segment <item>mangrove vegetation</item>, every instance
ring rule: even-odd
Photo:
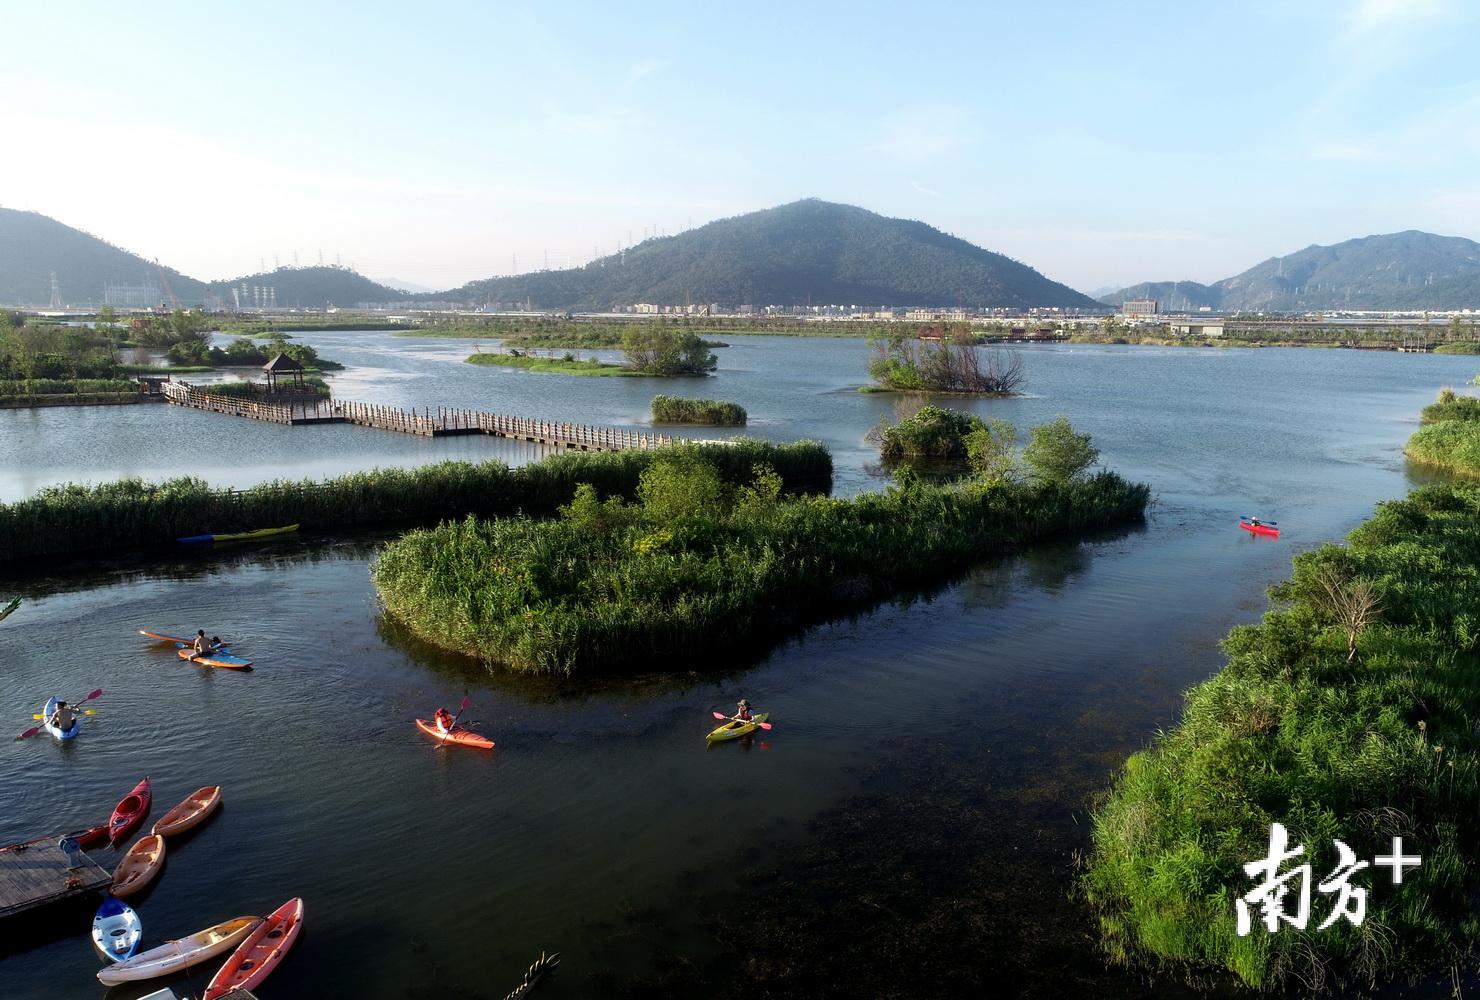
[[[1271,589],[1272,607],[1258,624],[1235,627],[1222,644],[1229,661],[1218,674],[1188,692],[1181,722],[1126,762],[1112,790],[1094,813],[1093,844],[1081,885],[1099,913],[1106,949],[1121,962],[1229,971],[1249,986],[1311,993],[1333,988],[1367,988],[1400,974],[1444,969],[1472,956],[1480,919],[1474,904],[1480,881],[1475,859],[1480,837],[1480,621],[1480,486],[1430,485],[1383,505],[1340,546],[1330,545],[1295,557],[1292,579]],[[1243,867],[1268,856],[1275,822],[1307,852],[1288,866],[1311,862],[1311,918],[1304,928],[1283,924],[1272,934],[1256,916],[1251,933],[1239,934],[1235,902],[1259,885]],[[1365,920],[1322,923],[1338,900],[1314,885],[1338,865],[1337,839],[1363,860],[1391,852],[1394,836],[1423,861],[1397,884],[1380,864],[1355,875],[1351,885],[1367,893]],[[1295,884],[1284,910],[1295,915]]]
[[[654,397],[651,404],[651,416],[655,423],[703,424],[722,426],[745,426],[748,418],[745,408],[733,402],[702,399],[692,399],[659,394]]]
[[[757,463],[775,470],[784,492],[829,491],[832,473],[831,455],[814,441],[777,445],[748,438],[722,444],[687,444],[652,451],[634,450],[611,453],[568,452],[513,469],[500,462],[445,462],[409,469],[381,469],[317,481],[275,481],[240,491],[216,491],[199,478],[181,478],[154,484],[131,478],[93,486],[72,484],[44,489],[26,499],[0,506],[0,563],[26,558],[102,552],[173,543],[178,537],[217,532],[225,533],[297,523],[307,528],[332,529],[391,524],[426,523],[453,517],[549,514],[571,501],[579,484],[589,484],[604,496],[636,497],[640,474],[664,454],[702,458],[726,484],[749,480]]]
[[[521,671],[559,674],[680,662],[765,643],[809,623],[945,580],[983,558],[1040,540],[1072,537],[1140,517],[1149,491],[1107,472],[1066,482],[962,482],[939,487],[912,480],[881,493],[844,500],[815,497],[785,499],[775,467],[758,461],[746,482],[736,484],[711,463],[721,450],[662,456],[641,473],[635,502],[581,485],[556,519],[464,520],[410,533],[385,548],[374,566],[374,579],[387,613],[428,642]]]

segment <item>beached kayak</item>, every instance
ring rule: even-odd
[[[214,533],[182,537],[178,538],[179,543],[190,544],[198,544],[228,542],[249,541],[278,536],[295,532],[300,528],[299,523],[286,526],[234,533]]]
[[[304,920],[304,905],[300,897],[288,901],[263,920],[239,945],[210,981],[201,1000],[219,1000],[236,989],[252,989],[259,985],[282,960],[296,939]]]
[[[494,741],[473,731],[460,727],[454,727],[450,733],[445,734],[431,721],[416,718],[415,722],[419,729],[441,742],[456,744],[485,749],[491,749],[495,747]]]
[[[1279,537],[1280,533],[1279,528],[1263,523],[1256,524],[1246,520],[1240,520],[1239,525],[1241,528],[1254,534],[1264,535],[1274,537]]]
[[[147,775],[115,808],[110,818],[108,826],[110,841],[115,845],[124,839],[136,828],[149,812],[152,799],[152,793],[149,779]]]
[[[126,853],[114,870],[111,891],[115,897],[124,897],[140,891],[156,878],[164,863],[166,850],[164,837],[151,833],[137,841]]]
[[[43,724],[46,731],[59,741],[74,739],[80,731],[81,715],[74,717],[73,724],[66,730],[62,730],[46,721]],[[58,698],[52,697],[46,703],[42,710],[43,714],[43,720],[50,720],[57,708]]]
[[[125,982],[145,980],[170,975],[214,958],[236,947],[262,923],[261,917],[244,916],[223,922],[185,937],[139,953],[128,959],[98,971],[96,975],[100,982],[110,986]]]
[[[142,937],[141,921],[133,909],[116,898],[111,896],[106,898],[97,911],[92,926],[92,937],[98,951],[112,962],[120,962],[133,956]]]
[[[177,650],[177,655],[182,659],[198,664],[215,668],[244,670],[252,667],[252,662],[236,656],[225,650],[220,649],[197,657],[192,646],[187,645]]]
[[[759,713],[754,715],[750,722],[743,722],[732,720],[711,731],[707,737],[707,741],[714,742],[734,739],[756,731],[759,727],[757,723],[768,721],[769,713]]]
[[[210,816],[221,803],[221,786],[207,786],[199,789],[165,814],[153,826],[151,832],[163,836],[175,836],[194,828]]]

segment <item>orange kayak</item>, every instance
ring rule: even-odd
[[[217,1000],[238,989],[251,989],[259,985],[282,960],[298,936],[305,915],[302,898],[293,898],[264,919],[249,936],[245,938],[213,977],[201,1000]]]
[[[243,670],[248,669],[252,666],[251,662],[221,651],[205,654],[199,657],[195,656],[193,647],[188,646],[177,650],[177,654],[181,659],[202,665],[219,668]]]
[[[453,744],[459,744],[476,748],[491,749],[495,747],[494,741],[482,735],[461,727],[455,727],[448,733],[444,733],[431,721],[420,719],[415,719],[416,725],[425,733],[444,743]]]
[[[162,836],[151,834],[140,839],[127,852],[114,871],[111,892],[113,896],[121,898],[132,894],[144,888],[157,876],[165,861],[165,842]]]
[[[171,809],[154,824],[151,833],[163,836],[174,836],[185,832],[197,826],[212,814],[221,802],[221,786],[207,786],[197,790],[176,806]]]

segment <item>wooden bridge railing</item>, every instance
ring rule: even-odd
[[[291,425],[293,418],[293,411],[291,407],[278,404],[265,403],[204,391],[184,382],[167,382],[162,385],[161,391],[170,403],[214,412]]]

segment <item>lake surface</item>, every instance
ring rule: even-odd
[[[810,630],[753,661],[655,663],[652,676],[564,684],[495,675],[406,641],[380,619],[367,568],[379,539],[305,537],[258,547],[28,571],[0,582],[28,602],[0,627],[0,700],[18,733],[48,695],[106,690],[75,743],[0,742],[0,844],[92,825],[145,773],[155,781],[155,817],[201,784],[223,785],[223,812],[171,851],[162,877],[137,900],[148,946],[242,913],[264,913],[294,894],[306,898],[307,930],[261,996],[503,996],[543,948],[565,956],[560,976],[536,997],[618,996],[662,966],[720,961],[724,945],[704,924],[757,871],[798,872],[799,859],[872,803],[907,800],[924,767],[991,805],[985,827],[946,824],[938,834],[964,851],[1013,850],[1031,881],[985,926],[1002,940],[1004,975],[1072,976],[1087,988],[1133,996],[1139,990],[1063,933],[1025,940],[1011,928],[1034,921],[1072,930],[1089,922],[1068,901],[1071,852],[1087,842],[1086,802],[1129,752],[1176,718],[1182,690],[1221,665],[1216,643],[1231,624],[1256,618],[1293,553],[1345,535],[1381,501],[1411,487],[1400,447],[1440,385],[1468,382],[1474,358],[1345,351],[1169,349],[1065,345],[1025,350],[1029,397],[947,403],[1028,427],[1062,413],[1093,435],[1109,467],[1152,484],[1157,499],[1144,527],[986,564],[943,589]],[[300,337],[351,368],[332,380],[340,397],[405,406],[461,405],[550,419],[641,427],[655,391],[737,400],[751,412],[750,433],[781,440],[815,436],[833,448],[842,495],[882,485],[865,434],[898,405],[890,395],[859,394],[868,348],[856,340],[729,337],[717,378],[689,381],[555,377],[462,365],[472,342],[398,338],[382,333],[309,333]],[[196,473],[224,486],[458,457],[534,460],[539,449],[483,438],[424,439],[348,427],[287,428],[160,406],[0,411],[0,498],[15,499],[53,482]],[[100,995],[85,915],[66,914],[0,946],[0,995],[23,998]],[[135,634],[139,628],[218,631],[258,667],[241,675],[189,666]],[[437,749],[410,721],[467,694],[497,750]],[[728,710],[742,694],[772,715],[777,728],[752,744],[705,748],[710,708]],[[900,821],[869,829],[832,864],[919,832]],[[1281,521],[1283,539],[1251,538],[1233,526],[1244,512]],[[817,910],[846,927],[849,899],[816,899]]]

